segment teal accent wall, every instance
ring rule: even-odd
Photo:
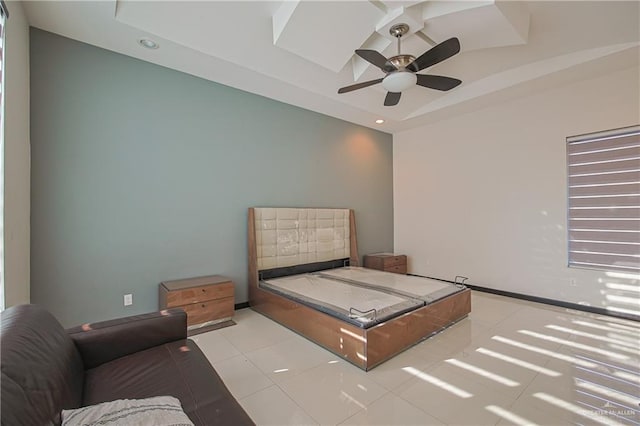
[[[65,326],[158,310],[158,284],[165,280],[212,274],[228,275],[236,283],[236,303],[247,302],[247,208],[254,206],[351,208],[355,210],[360,254],[393,249],[392,136],[356,125],[32,28],[30,35],[32,180],[31,203],[31,302],[46,306]],[[123,307],[123,294],[133,293],[133,306]]]

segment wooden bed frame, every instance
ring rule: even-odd
[[[251,308],[320,345],[365,371],[369,370],[422,340],[462,319],[468,315],[471,309],[470,290],[466,289],[460,292],[366,329],[360,328],[342,320],[259,287],[259,276],[256,234],[255,208],[249,208],[248,214],[249,303]],[[359,265],[357,252],[355,218],[353,210],[349,210],[350,261],[352,266]]]

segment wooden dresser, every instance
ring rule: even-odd
[[[234,285],[230,278],[214,275],[162,282],[159,286],[159,295],[160,309],[173,308],[183,308],[187,314],[187,324],[190,335],[206,331],[227,321],[232,325],[231,319],[234,312]]]
[[[364,267],[367,268],[402,274],[407,274],[407,259],[406,255],[398,255],[390,253],[374,253],[376,254],[364,255]]]

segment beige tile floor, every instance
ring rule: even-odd
[[[234,318],[238,325],[199,335],[193,338],[212,362],[230,390],[258,425],[497,425],[552,425],[569,424],[640,425],[640,324],[609,317],[590,314],[483,293],[472,292],[472,313],[465,319],[441,333],[420,343],[369,372],[364,372],[327,351],[250,309],[238,310]]]

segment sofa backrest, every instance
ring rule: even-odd
[[[59,424],[61,409],[76,408],[81,405],[84,376],[83,364],[75,345],[62,326],[49,312],[36,305],[19,305],[3,311],[1,315],[0,350],[1,386],[1,403],[0,418],[2,425],[36,425]]]

